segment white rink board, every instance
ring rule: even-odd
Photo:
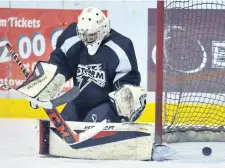
[[[47,158],[43,156],[38,156],[36,149],[36,120],[22,120],[4,119],[0,119],[0,135],[2,135],[0,141],[0,158],[1,156],[0,167],[3,168],[10,168],[14,167],[21,168],[55,168],[78,167],[87,168],[91,166],[93,168],[125,168],[123,167],[135,168],[139,167],[144,168],[206,168],[225,168],[225,143],[188,143],[172,145],[178,152],[173,158],[176,160],[170,160],[162,162],[136,161],[116,161],[84,160],[79,159],[59,158]],[[212,147],[213,154],[209,157],[204,157],[201,153],[201,147],[208,146]]]

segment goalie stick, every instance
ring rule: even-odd
[[[57,109],[53,107],[54,108],[48,109],[44,108],[44,110],[55,127],[60,134],[62,139],[69,145],[72,145],[80,143],[89,139],[97,134],[102,130],[103,130],[106,125],[106,120],[103,120],[99,125],[88,130],[84,132],[78,133],[72,131],[60,114]],[[28,78],[30,75],[23,64],[20,60],[17,53],[13,50],[11,45],[10,44],[6,44],[5,46],[8,50],[10,55],[19,67],[20,69],[23,73],[26,78]],[[9,88],[8,86],[3,84],[2,86],[5,90],[9,90]]]
[[[0,87],[1,87],[6,90],[8,90],[13,94],[19,95],[19,96],[24,98],[32,103],[45,108],[46,109],[51,109],[53,108],[69,102],[75,99],[79,94],[79,88],[75,87],[74,87],[70,90],[61,96],[49,101],[40,101],[25,94],[13,88],[8,85],[4,84],[5,83],[0,82]]]

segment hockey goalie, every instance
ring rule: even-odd
[[[70,24],[63,32],[58,39],[55,50],[51,54],[50,58],[48,62],[39,62],[37,65],[46,76],[48,78],[52,80],[45,80],[41,81],[33,87],[28,89],[31,95],[37,95],[38,99],[45,101],[54,98],[63,88],[66,81],[73,77],[75,85],[79,87],[80,91],[79,96],[65,106],[61,113],[62,117],[67,121],[78,122],[100,122],[105,119],[110,123],[134,123],[141,115],[144,110],[146,103],[146,90],[140,86],[141,77],[139,72],[135,53],[132,41],[128,38],[119,33],[110,27],[110,21],[101,10],[89,6],[82,11],[78,18],[78,22]],[[152,142],[152,160],[163,160],[176,152],[173,149],[165,145],[158,145]],[[20,87],[20,92],[27,92],[27,87]]]

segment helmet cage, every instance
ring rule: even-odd
[[[87,31],[82,31],[84,30],[79,31],[78,27],[77,29],[77,34],[79,38],[80,38],[82,42],[84,42],[85,45],[91,44],[95,42],[98,38],[100,35],[100,31],[94,32],[95,33],[90,33]]]

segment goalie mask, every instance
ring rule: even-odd
[[[109,34],[110,30],[110,25],[109,20],[104,14],[102,11],[93,7],[87,7],[89,8],[85,8],[81,13],[78,18],[77,29],[77,34],[78,36],[85,45],[87,47],[89,55],[94,55],[97,51],[102,41],[107,34]]]
[[[146,105],[146,101],[147,93],[145,89],[141,87],[137,86],[129,85],[124,85],[124,86],[119,89],[119,90],[109,93],[109,96],[112,103],[116,109],[119,116],[121,116],[129,118],[130,122],[133,122],[137,120],[142,114],[144,110]]]

